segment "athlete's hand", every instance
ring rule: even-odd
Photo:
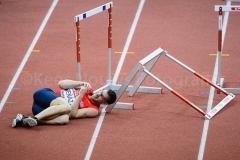
[[[80,94],[83,95],[88,91],[87,87],[83,86],[82,85],[79,93],[80,96]]]
[[[81,88],[83,86],[87,88],[88,91],[91,87],[91,85],[90,84],[86,82],[82,82]]]

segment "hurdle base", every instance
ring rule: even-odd
[[[236,95],[230,94],[226,97],[219,103],[213,108],[212,109],[212,110],[207,113],[208,114],[204,116],[206,120],[207,119],[209,120],[215,115],[229,103],[235,96]]]
[[[225,90],[230,93],[235,94],[240,94],[240,88],[222,88]]]
[[[162,89],[157,87],[151,87],[139,86],[138,90],[135,92],[147,93],[162,94]],[[117,102],[114,106],[113,108],[117,109],[121,109],[134,110],[134,103],[129,103]],[[105,89],[111,89],[115,91],[119,90],[122,85],[118,84],[110,84],[113,82],[110,80],[108,80],[106,85],[94,91],[97,91]],[[130,91],[133,87],[132,85],[129,85],[125,91]],[[103,105],[99,106],[103,108],[104,105],[102,106]]]
[[[234,94],[240,94],[240,88],[223,88],[224,82],[224,78],[220,78],[220,81],[219,86],[221,87],[228,92]],[[218,95],[220,92],[221,91],[217,91]]]
[[[223,88],[224,80],[224,78],[220,78],[219,82],[217,82],[217,86]],[[217,95],[218,94],[221,94],[221,91],[220,90],[216,90]]]
[[[129,103],[117,102],[114,106],[113,108],[117,109],[121,109],[134,110],[134,103]],[[101,108],[108,106],[106,105],[100,105]]]
[[[137,92],[146,93],[163,94],[162,93],[162,89],[157,87],[151,87],[139,86],[138,90],[137,91]],[[121,85],[117,84],[113,84],[109,86],[111,88],[109,89],[115,90],[115,91],[120,89]],[[129,91],[128,92],[134,87],[131,85],[129,85],[125,91]]]
[[[227,1],[236,2],[240,2],[240,0],[224,0]]]
[[[216,85],[220,87],[223,88],[224,80],[224,78],[220,78],[220,82],[216,83],[218,84]]]

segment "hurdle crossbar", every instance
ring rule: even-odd
[[[140,61],[138,62],[142,65],[144,65],[150,61],[154,58],[158,56],[160,54],[165,52],[162,51],[165,51],[161,48],[159,48],[157,49],[147,56]]]
[[[118,93],[117,97],[119,99],[124,91],[129,84],[137,73],[139,71],[148,75],[158,82],[170,91],[176,96],[182,100],[193,108],[205,117],[205,118],[210,119],[222,109],[227,104],[236,96],[231,93],[229,93],[220,87],[214,84],[209,80],[192,69],[169,54],[168,53],[167,51],[162,49],[163,48],[159,48],[138,62],[128,76],[124,82]],[[173,89],[154,75],[150,72],[150,70],[156,62],[161,55],[164,55],[173,61],[178,64],[192,73],[196,76],[212,86],[213,87],[219,90],[227,96],[219,103],[208,113],[205,112],[190,101],[186,98]],[[135,84],[131,90],[135,90],[130,93],[130,95],[133,95],[137,88],[139,87],[146,76],[141,74],[141,75]],[[115,104],[114,104],[107,106],[106,111],[109,112],[111,111]],[[152,67],[148,68],[144,66],[144,65],[148,63]]]
[[[240,12],[240,6],[233,6],[219,5],[215,5],[214,10],[216,11],[220,11],[220,8],[221,6],[221,10],[227,12],[233,11],[236,12]]]
[[[222,12],[225,11],[226,13],[231,12],[240,12],[240,6],[222,5],[215,5],[214,10],[215,11],[217,11],[219,16],[218,39],[218,43],[217,60],[217,79],[217,85],[221,87],[223,87],[224,82],[224,78],[221,78],[221,66],[222,60],[221,54],[222,56],[223,36],[223,31],[222,33],[223,27],[223,21]],[[225,90],[234,94],[240,94],[240,88],[224,88]],[[217,93],[219,93],[222,91],[217,90]],[[224,20],[226,20],[228,19],[224,17]],[[224,23],[227,24],[227,21]],[[240,1],[240,0],[238,1],[239,3]],[[225,28],[224,28],[225,30],[227,29]]]
[[[78,15],[74,17],[75,22],[80,21],[78,20],[82,20],[89,17],[97,14],[101,12],[111,8],[112,6],[113,8],[113,4],[114,3],[110,2],[105,4],[101,6],[100,6],[88,11]]]

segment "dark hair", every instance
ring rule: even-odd
[[[116,94],[113,90],[109,89],[108,89],[107,93],[109,97],[109,99],[107,101],[108,104],[111,104],[115,102],[117,98]]]

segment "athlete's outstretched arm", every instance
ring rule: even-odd
[[[81,86],[84,86],[88,89],[92,88],[91,87],[89,83],[85,82],[70,80],[62,80],[58,82],[59,87],[63,89],[76,88],[81,88]]]

